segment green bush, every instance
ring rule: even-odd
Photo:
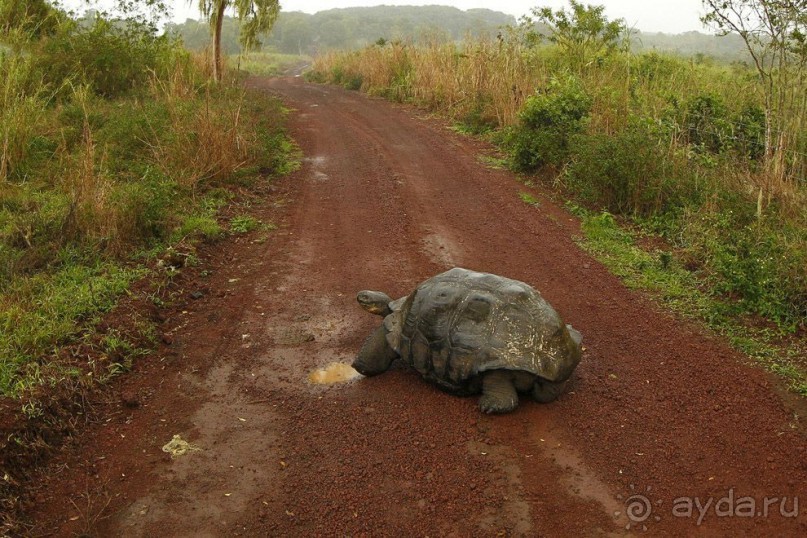
[[[360,90],[363,82],[363,78],[361,74],[352,74],[344,80],[343,85],[346,89],[356,91]]]
[[[692,145],[714,154],[720,153],[731,143],[731,125],[726,107],[721,98],[712,94],[701,94],[691,99],[687,105],[684,121],[684,128],[688,141]]]
[[[755,313],[777,323],[783,329],[793,331],[807,318],[807,275],[804,270],[807,265],[807,241],[803,232],[776,218],[757,219],[754,202],[743,200],[740,196],[722,193],[721,206],[728,209],[715,213],[704,209],[688,216],[683,224],[683,236],[691,255],[700,263],[714,293],[732,299],[738,313],[745,312]]]
[[[145,86],[152,73],[163,74],[173,57],[177,54],[178,44],[165,36],[156,36],[153,29],[146,25],[132,21],[120,25],[99,17],[92,26],[85,28],[75,24],[65,24],[56,35],[46,41],[36,59],[36,65],[44,80],[57,90],[66,83],[90,85],[95,93],[106,98],[112,98],[129,94]]]
[[[583,131],[593,101],[586,93],[577,79],[570,77],[564,80],[553,79],[546,91],[527,98],[518,116],[518,124],[505,135],[504,144],[508,151],[513,167],[522,171],[533,171],[548,165],[560,168],[570,157],[570,141],[572,136]]]
[[[478,98],[474,103],[473,107],[465,114],[460,119],[458,125],[460,131],[468,134],[481,135],[493,131],[497,126],[497,119],[486,113],[489,105],[489,99]]]
[[[330,77],[331,82],[335,84],[340,85],[350,90],[358,90],[362,88],[363,76],[359,73],[346,70],[343,66],[338,65],[331,70]],[[325,82],[317,79],[316,72],[313,72],[311,76],[307,79],[314,82]]]
[[[114,121],[104,121],[96,126],[95,140],[107,150],[107,166],[118,178],[136,180],[149,170],[150,161],[153,155],[152,148],[161,142],[162,138],[168,137],[172,132],[171,116],[168,105],[164,101],[151,99],[137,102],[119,102],[102,105],[94,110],[104,110],[104,118],[114,118]]]
[[[129,242],[147,245],[153,241],[165,239],[169,234],[177,217],[176,200],[179,194],[179,189],[176,183],[156,170],[150,168],[139,181],[126,182],[118,184],[113,195],[114,203],[119,209],[121,221],[128,226],[125,235]]]
[[[27,181],[32,171],[31,160],[36,160],[50,149],[51,155],[53,147],[44,140],[41,133],[48,130],[49,124],[46,112],[50,102],[48,92],[37,82],[31,59],[21,55],[7,54],[0,50],[0,183],[6,180],[19,181]]]
[[[663,83],[665,84],[682,70],[682,65],[681,60],[667,55],[663,55],[656,52],[648,52],[636,56],[632,58],[632,64],[635,78],[648,82]]]
[[[585,201],[602,207],[613,213],[646,217],[667,212],[684,204],[699,203],[700,194],[696,186],[691,168],[683,158],[671,152],[659,136],[650,120],[632,118],[625,129],[612,135],[603,134],[577,135],[572,142],[574,157],[566,171],[565,178],[568,187]]]
[[[16,31],[20,32],[30,39],[36,39],[56,32],[65,15],[52,6],[53,2],[44,0],[6,1],[0,2],[0,31],[4,35],[8,35]]]
[[[758,161],[763,158],[765,151],[765,140],[766,122],[764,110],[758,105],[749,104],[745,106],[732,122],[734,127],[734,136],[733,147],[740,155],[754,161]]]
[[[326,74],[320,71],[314,70],[309,70],[304,75],[304,79],[309,82],[323,84],[327,82],[327,78]]]

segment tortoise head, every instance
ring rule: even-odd
[[[382,292],[367,290],[362,290],[357,295],[357,301],[364,309],[373,314],[383,316],[389,315],[392,311],[389,305],[392,300],[390,297]]]

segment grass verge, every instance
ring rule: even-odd
[[[770,327],[755,327],[738,319],[734,314],[734,306],[729,302],[716,297],[703,287],[703,283],[689,271],[680,266],[670,251],[662,248],[649,251],[638,246],[639,234],[620,226],[614,216],[607,212],[594,212],[567,202],[567,209],[580,218],[583,237],[579,238],[578,244],[602,263],[630,288],[648,291],[662,303],[681,316],[701,322],[718,334],[726,338],[734,347],[786,380],[791,390],[803,396],[807,396],[807,373],[804,362],[807,350],[803,342],[785,341],[782,332]]]

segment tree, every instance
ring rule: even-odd
[[[766,129],[765,140],[765,159],[768,166],[773,165],[777,151],[784,151],[789,123],[796,118],[796,126],[803,121],[805,110],[805,66],[807,62],[807,0],[702,0],[707,12],[702,21],[718,30],[722,35],[737,34],[742,38],[752,58],[763,88],[765,103]]]
[[[570,0],[570,12],[563,9],[555,11],[548,7],[536,8],[532,9],[532,15],[548,28],[549,34],[548,39],[559,46],[579,68],[592,59],[604,56],[616,49],[620,38],[625,34],[626,26],[624,20],[620,19],[609,21],[604,15],[604,6],[585,5],[574,0]],[[533,34],[532,39],[540,40],[540,34]],[[527,17],[526,22],[531,25],[533,20]]]
[[[221,58],[221,45],[222,27],[225,13],[229,9],[233,9],[241,25],[240,36],[241,44],[245,50],[259,47],[260,43],[257,38],[259,33],[269,31],[276,20],[280,9],[279,0],[199,0],[199,8],[202,13],[209,21],[213,36],[213,72],[215,80],[220,81],[222,77]],[[194,0],[188,0],[190,4]]]

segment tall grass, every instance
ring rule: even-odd
[[[66,19],[46,35],[17,36],[15,48],[0,53],[0,395],[19,397],[37,384],[31,377],[60,344],[73,337],[115,302],[117,295],[141,272],[136,268],[144,256],[174,239],[220,234],[213,209],[203,206],[207,191],[280,170],[289,148],[281,129],[282,113],[279,104],[265,96],[247,95],[234,75],[217,85],[211,82],[206,59],[193,55],[138,21],[98,21],[86,28]]]
[[[765,124],[763,96],[756,74],[747,67],[684,59],[665,54],[616,52],[575,63],[555,46],[531,46],[515,28],[496,39],[471,40],[460,44],[437,43],[417,46],[396,42],[349,53],[331,52],[316,59],[309,77],[415,104],[446,115],[466,131],[488,134],[507,154],[514,169],[535,174],[590,207],[630,218],[646,232],[660,234],[678,258],[716,295],[729,300],[738,315],[754,315],[769,321],[780,332],[807,330],[807,133],[803,120],[807,112],[805,80],[791,80],[792,110],[780,136],[777,170],[763,162]]]

